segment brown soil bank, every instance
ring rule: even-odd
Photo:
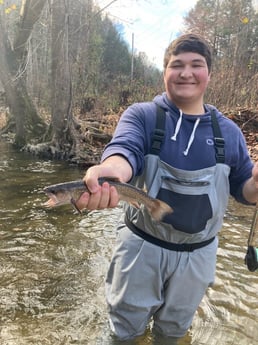
[[[81,115],[77,117],[81,127],[80,129],[81,145],[80,152],[81,150],[81,156],[77,163],[87,166],[90,166],[98,162],[105,144],[111,139],[113,132],[123,110],[119,114],[115,113],[111,113],[105,116],[101,115],[101,113],[96,110],[94,112],[94,117],[95,121],[91,120],[92,114],[88,113]],[[234,121],[242,130],[245,136],[251,157],[254,161],[258,161],[258,108],[255,109],[240,107],[232,110],[222,110],[223,114]],[[0,129],[4,127],[6,120],[5,112],[0,110]]]
[[[243,108],[239,108],[233,111],[224,111],[225,116],[232,119],[242,130],[245,136],[246,140],[249,150],[251,156],[253,160],[257,162],[258,160],[258,108],[256,109]]]

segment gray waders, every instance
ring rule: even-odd
[[[218,241],[217,234],[221,227],[229,196],[229,186],[228,179],[230,168],[224,164],[224,142],[217,122],[213,123],[215,152],[217,164],[209,168],[193,171],[187,171],[174,168],[159,159],[159,153],[162,145],[165,122],[164,112],[159,109],[157,115],[157,124],[153,140],[152,151],[145,158],[145,168],[144,173],[133,181],[134,185],[147,190],[149,195],[167,202],[174,210],[173,214],[167,216],[160,222],[154,222],[145,208],[136,209],[127,205],[125,211],[125,218],[118,227],[116,246],[106,280],[106,293],[112,331],[121,339],[129,339],[143,334],[152,317],[154,330],[170,337],[182,337],[190,327],[195,313],[207,289],[214,282]]]

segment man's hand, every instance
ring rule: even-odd
[[[117,156],[112,156],[106,159],[102,164],[94,166],[88,169],[84,178],[83,178],[90,192],[91,193],[86,192],[82,194],[76,204],[79,209],[81,210],[86,208],[92,210],[116,207],[119,201],[119,196],[115,187],[110,185],[106,182],[104,182],[101,187],[98,182],[98,178],[103,177],[115,177],[122,182],[127,182],[131,178],[132,174],[132,170],[131,166],[126,159],[119,155]]]
[[[252,170],[252,174],[254,181],[255,185],[258,191],[258,162],[256,162]]]
[[[246,200],[251,203],[258,203],[258,162],[256,163],[255,163],[253,168],[252,171],[252,177],[248,180],[245,183],[243,189],[243,194]]]
[[[90,193],[86,192],[82,194],[80,198],[76,204],[79,209],[85,209],[92,210],[108,208],[116,207],[119,201],[119,196],[114,186],[110,186],[107,182],[104,182],[101,187],[96,180],[87,179],[86,175],[84,179],[88,187],[92,192]]]

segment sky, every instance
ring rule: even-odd
[[[95,2],[101,9],[105,8],[103,12],[109,14],[111,20],[117,23],[124,33],[123,37],[128,43],[131,49],[133,47],[135,52],[145,52],[150,62],[162,69],[164,51],[168,45],[180,32],[180,28],[182,28],[183,18],[196,4],[197,0],[112,0],[95,0]]]

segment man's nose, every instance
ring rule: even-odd
[[[186,78],[191,77],[193,73],[192,72],[192,68],[189,66],[185,66],[182,70],[180,74],[180,75],[182,78]]]

